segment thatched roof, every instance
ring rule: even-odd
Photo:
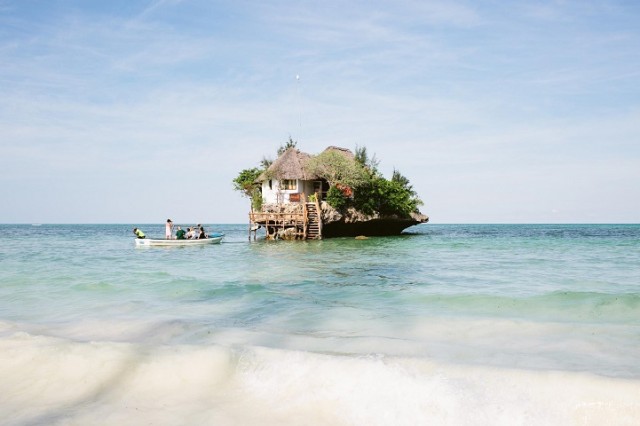
[[[257,178],[257,181],[260,182],[271,178],[280,179],[291,179],[312,180],[318,177],[308,174],[305,167],[308,160],[311,156],[294,148],[289,148],[279,157],[274,161],[268,169]]]
[[[288,179],[315,180],[319,177],[306,171],[306,163],[312,156],[293,147],[288,149],[273,162],[270,167],[257,178],[255,182],[262,182],[268,179],[279,179],[277,180]],[[322,152],[331,151],[335,151],[343,155],[350,160],[354,160],[355,156],[349,149],[333,146],[329,146]]]
[[[334,146],[328,146],[324,151],[324,152],[329,151],[334,151],[338,152],[342,154],[346,157],[351,160],[355,159],[353,152],[348,149],[340,147]]]

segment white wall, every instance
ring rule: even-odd
[[[294,193],[305,193],[307,197],[313,193],[313,181],[309,181],[297,180],[297,189],[293,190],[280,190],[280,182],[275,179],[271,179],[271,190],[269,187],[269,180],[263,181],[262,184],[262,192],[263,202],[266,204],[285,203],[289,203],[289,194]]]

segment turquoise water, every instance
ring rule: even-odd
[[[606,418],[620,424],[640,413],[640,225],[420,225],[397,237],[293,242],[248,241],[247,225],[204,225],[208,230],[226,233],[221,245],[197,247],[135,248],[130,225],[0,225],[0,416],[13,424],[81,424],[102,413],[105,424],[152,422],[171,424],[416,424],[429,417],[437,424],[466,423],[494,424],[516,419],[531,424]],[[563,387],[572,398],[561,403],[538,394],[553,385]],[[163,235],[163,225],[137,225],[149,235]],[[476,409],[474,416],[461,406]]]

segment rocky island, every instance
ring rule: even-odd
[[[399,235],[405,228],[429,221],[428,217],[419,211],[418,207],[423,204],[411,186],[408,179],[395,170],[390,180],[384,178],[377,168],[378,162],[374,156],[370,158],[365,148],[356,147],[355,153],[345,148],[330,146],[321,153],[313,156],[298,150],[295,142],[290,139],[286,145],[280,147],[276,161],[263,158],[260,167],[242,170],[233,182],[236,189],[251,199],[251,210],[249,214],[250,232],[263,228],[267,239],[315,239],[346,236],[370,236]]]

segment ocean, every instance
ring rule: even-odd
[[[0,225],[0,422],[4,425],[474,425],[636,425],[640,419],[640,225],[418,225],[400,236],[366,239],[340,238],[317,241],[249,241],[247,225],[205,225],[206,230],[226,233],[220,246],[135,248],[132,227],[140,227],[149,236],[163,236],[164,223],[149,225]]]

